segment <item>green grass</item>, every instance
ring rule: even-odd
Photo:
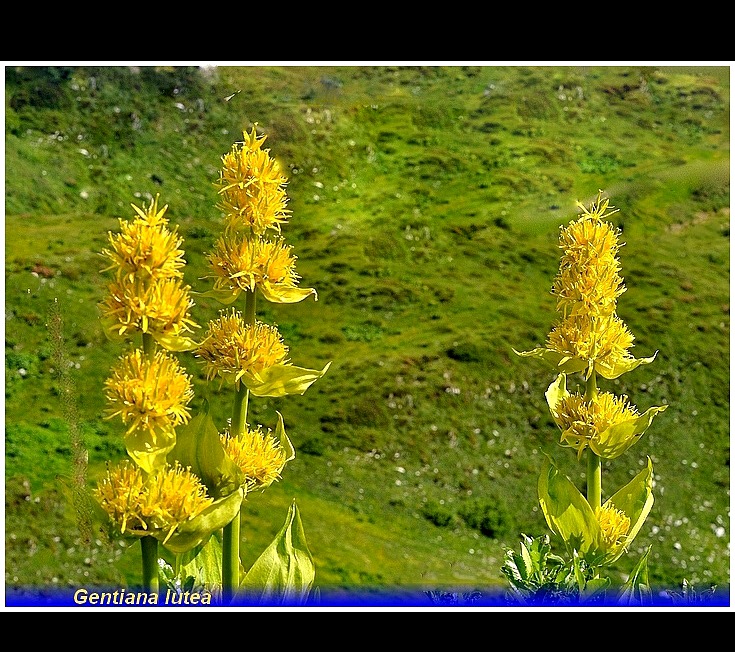
[[[221,229],[213,184],[221,157],[254,121],[268,134],[267,145],[288,171],[291,220],[283,232],[297,255],[303,286],[317,288],[319,299],[289,306],[257,305],[260,318],[280,325],[295,364],[318,369],[331,359],[332,367],[304,396],[251,401],[252,418],[272,426],[279,410],[298,452],[280,483],[248,499],[243,511],[243,562],[249,565],[279,529],[295,497],[317,569],[317,583],[347,591],[402,586],[497,586],[505,547],[517,548],[520,535],[546,533],[534,488],[544,452],[550,454],[582,486],[584,469],[558,441],[544,398],[552,370],[511,352],[542,344],[556,316],[549,290],[558,265],[557,228],[577,214],[576,201],[590,201],[601,187],[611,195],[625,244],[620,254],[627,291],[619,301],[619,313],[636,337],[635,355],[659,353],[656,361],[605,385],[640,407],[671,405],[629,453],[604,466],[603,493],[622,487],[650,455],[654,462],[656,503],[632,550],[612,570],[622,578],[649,544],[651,581],[676,588],[682,581],[729,586],[729,72],[727,68],[581,67],[223,67],[205,76],[186,70],[68,69],[6,70],[6,321],[6,586],[136,581],[138,558],[78,526],[72,505],[75,443],[82,440],[89,454],[88,484],[124,453],[119,422],[103,419],[102,384],[122,346],[104,339],[95,308],[107,289],[100,252],[109,231],[157,192],[185,240],[187,280],[195,290],[208,290],[206,255]],[[229,415],[230,391],[207,384],[193,355],[180,356],[195,380],[197,408],[207,399],[219,424]],[[487,537],[475,518],[488,504],[498,505],[510,527]],[[218,305],[202,297],[194,310],[201,325],[216,314]]]

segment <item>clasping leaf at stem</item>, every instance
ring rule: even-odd
[[[539,500],[542,511],[551,530],[563,540],[570,551],[576,550],[590,563],[611,563],[618,559],[628,547],[638,533],[649,513],[653,504],[652,482],[653,470],[649,457],[647,467],[602,505],[602,510],[616,509],[629,520],[630,525],[625,535],[612,541],[606,538],[597,515],[587,500],[570,480],[558,470],[547,456],[538,483]]]
[[[240,382],[244,382],[253,395],[263,397],[280,397],[293,394],[304,394],[309,387],[317,380],[325,375],[331,364],[330,361],[321,371],[299,367],[288,364],[276,364],[260,372],[257,377],[244,375]]]
[[[278,534],[249,570],[240,585],[240,594],[249,601],[253,600],[258,603],[267,605],[278,604],[305,604],[315,576],[315,570],[312,557],[307,545],[298,508],[295,501],[290,506],[285,524]]]
[[[568,355],[551,349],[539,347],[529,351],[521,352],[513,349],[514,353],[522,357],[531,357],[543,359],[561,373],[585,372],[586,378],[593,370],[606,379],[614,379],[625,373],[633,370],[643,364],[651,364],[655,359],[657,354],[644,358],[630,358],[610,364],[595,360],[589,360]]]
[[[244,478],[239,468],[226,454],[217,428],[208,412],[208,404],[205,404],[203,411],[192,419],[186,426],[181,427],[178,433],[176,444],[171,453],[171,457],[177,460],[184,466],[191,467],[192,472],[199,476],[213,496],[220,497],[234,492],[244,484]]]
[[[176,554],[184,553],[205,542],[215,531],[220,530],[234,519],[240,511],[244,493],[241,488],[234,492],[216,501],[209,507],[192,519],[178,526],[172,535],[165,541],[164,546],[172,552]]]

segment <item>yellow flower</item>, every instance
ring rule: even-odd
[[[565,256],[554,282],[552,293],[557,299],[557,309],[565,314],[581,312],[592,315],[608,316],[615,312],[617,300],[626,289],[618,272],[619,266],[617,262],[611,263],[599,259],[571,260],[571,256]]]
[[[630,518],[622,511],[614,507],[614,505],[606,503],[605,505],[595,510],[595,515],[599,524],[603,546],[613,555],[625,546],[627,540],[627,536],[630,530],[631,522]]]
[[[579,457],[590,442],[599,440],[600,433],[604,432],[610,427],[640,416],[634,406],[630,405],[626,396],[618,397],[611,393],[601,392],[593,400],[588,402],[579,394],[568,394],[561,399],[555,407],[555,419],[562,430],[562,444],[572,447],[577,449]]]
[[[147,525],[142,514],[141,505],[145,482],[145,476],[142,470],[128,460],[124,460],[122,463],[112,468],[108,466],[106,475],[93,490],[93,495],[102,508],[119,528],[122,534],[129,530],[147,530]]]
[[[269,228],[280,232],[281,224],[286,222],[290,212],[286,208],[288,200],[285,188],[288,180],[281,172],[278,162],[269,155],[270,150],[261,148],[267,136],[258,137],[254,126],[251,133],[243,132],[244,141],[234,145],[229,153],[223,156],[219,179],[216,183],[221,200],[218,206],[224,213],[228,229],[249,229],[255,234],[261,234]]]
[[[606,459],[614,459],[626,451],[641,438],[657,414],[665,410],[667,406],[649,408],[644,414],[640,414],[634,406],[630,404],[626,396],[618,397],[608,392],[600,392],[588,400],[578,393],[569,393],[566,388],[566,376],[562,374],[547,388],[546,397],[552,417],[562,432],[560,445],[575,449],[580,459],[587,446],[599,457]]]
[[[120,532],[140,536],[148,534],[162,538],[164,544],[179,526],[197,516],[214,503],[213,499],[207,495],[206,488],[196,476],[177,462],[173,466],[168,465],[152,475],[147,475],[127,459],[118,465],[107,469],[107,475],[96,485],[93,494],[100,506],[119,528]]]
[[[191,319],[190,312],[194,304],[190,294],[190,287],[177,278],[168,278],[156,279],[146,283],[127,277],[116,281],[109,285],[107,295],[100,305],[103,328],[108,337],[121,337],[133,335],[138,332],[149,333],[168,349],[180,350],[186,343],[184,334],[193,330],[198,325]],[[183,338],[181,347],[174,346],[170,341]],[[194,345],[189,343],[189,349]]]
[[[119,220],[120,232],[116,234],[109,233],[110,249],[102,249],[102,254],[114,263],[104,271],[115,268],[117,277],[129,280],[136,276],[155,279],[179,277],[183,276],[182,269],[185,265],[184,252],[180,247],[183,241],[177,234],[176,230],[172,231],[167,227],[167,223],[162,214],[168,207],[164,207],[160,212],[151,209],[151,216],[139,217],[131,221]]]
[[[112,375],[105,381],[105,394],[109,403],[108,418],[120,416],[124,424],[128,426],[127,435],[137,431],[145,431],[151,435],[154,446],[159,433],[171,433],[175,427],[188,422],[190,415],[187,405],[193,397],[192,381],[175,358],[163,351],[158,351],[151,357],[145,355],[138,348],[121,357],[112,370]]]
[[[316,296],[316,290],[298,288],[299,276],[295,270],[296,257],[292,253],[293,247],[284,243],[284,239],[266,240],[230,231],[221,236],[215,244],[213,251],[208,257],[211,266],[215,273],[214,295],[226,302],[233,302],[242,291],[253,291],[259,287],[267,300],[280,303],[289,303],[301,300],[312,294]]]
[[[562,358],[578,361],[579,370],[586,370],[588,374],[594,369],[607,378],[617,377],[617,370],[629,364],[634,358],[628,351],[633,345],[634,337],[622,320],[616,315],[605,317],[597,317],[582,313],[575,313],[563,318],[548,335],[547,348],[560,354]]]
[[[177,462],[173,466],[169,466],[149,477],[143,497],[141,511],[145,520],[149,527],[167,532],[164,544],[171,535],[176,527],[200,514],[214,502],[207,494],[206,488],[199,479],[188,468],[184,468]]]
[[[619,210],[609,206],[609,198],[603,198],[602,195],[603,191],[598,189],[598,196],[596,200],[594,200],[588,209],[583,203],[578,201],[577,205],[582,211],[582,216],[580,217],[601,220],[615,213]]]
[[[247,237],[236,233],[226,233],[216,241],[213,251],[208,256],[209,263],[215,274],[214,286],[216,290],[225,290],[234,292],[238,290],[254,290],[258,279],[262,276],[259,257],[259,239]]]
[[[264,433],[259,425],[256,429],[247,429],[241,436],[234,437],[228,432],[221,434],[220,438],[226,453],[242,472],[246,478],[246,487],[248,491],[266,487],[279,479],[286,462],[290,459],[287,452],[281,445],[270,433]]]
[[[196,356],[204,362],[205,372],[208,380],[212,380],[218,376],[236,383],[243,379],[259,380],[260,374],[272,366],[286,364],[288,349],[276,327],[257,321],[252,324],[246,324],[241,313],[234,310],[222,312],[219,318],[210,322],[205,338],[196,351]]]

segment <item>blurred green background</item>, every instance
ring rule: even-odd
[[[272,428],[279,410],[298,453],[276,486],[249,496],[243,510],[243,560],[247,568],[280,529],[291,501],[296,500],[316,567],[318,586],[338,592],[502,587],[503,550],[548,530],[537,506],[536,483],[543,454],[548,452],[581,489],[586,466],[561,447],[543,395],[554,373],[541,362],[513,355],[542,344],[557,315],[549,290],[559,262],[558,230],[602,189],[620,211],[611,218],[623,231],[622,272],[627,288],[617,308],[636,338],[636,357],[659,351],[657,360],[601,387],[627,396],[641,410],[665,403],[671,405],[627,454],[603,466],[603,499],[625,483],[652,457],[657,502],[631,549],[610,571],[622,580],[648,545],[650,581],[662,587],[729,585],[729,430],[730,80],[727,66],[301,66],[137,67],[5,66],[5,580],[7,590],[137,582],[138,552],[106,538],[75,509],[75,487],[93,484],[107,461],[123,457],[122,424],[103,418],[102,385],[122,346],[105,340],[96,315],[108,281],[100,253],[109,232],[157,193],[185,241],[187,282],[196,290],[208,290],[206,255],[222,228],[214,185],[221,158],[255,122],[288,176],[291,218],[283,234],[294,247],[303,286],[317,288],[319,300],[284,306],[258,303],[258,317],[279,326],[296,365],[331,370],[302,396],[251,401],[251,418]],[[195,379],[195,410],[207,399],[219,424],[230,413],[230,391],[206,383],[197,359],[185,353],[180,358]],[[198,299],[193,317],[204,326],[220,307],[211,299]]]

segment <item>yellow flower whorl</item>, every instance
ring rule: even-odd
[[[624,512],[616,508],[612,505],[607,505],[597,509],[595,515],[600,526],[603,542],[609,551],[616,551],[625,545],[631,525],[631,520]]]
[[[547,348],[569,357],[592,361],[604,368],[613,368],[618,364],[626,362],[633,358],[629,351],[633,345],[634,337],[623,321],[615,314],[605,317],[598,317],[581,312],[571,314],[561,320],[548,335]]]
[[[290,288],[296,287],[300,278],[295,270],[296,257],[292,253],[293,247],[286,244],[282,238],[271,241],[255,237],[249,237],[236,233],[225,233],[216,242],[213,251],[209,254],[208,259],[215,274],[214,289],[219,290],[253,290],[266,284]]]
[[[111,338],[125,338],[139,333],[150,334],[157,339],[165,338],[169,341],[183,336],[198,326],[191,318],[191,309],[194,305],[190,292],[191,288],[183,282],[184,253],[180,246],[182,242],[176,231],[169,230],[165,214],[167,206],[159,210],[157,196],[148,207],[142,208],[132,205],[138,215],[131,221],[120,220],[120,233],[109,234],[110,248],[101,252],[113,263],[105,270],[115,270],[115,278],[108,286],[107,296],[99,303],[100,317],[106,335]]]
[[[136,276],[155,278],[183,277],[182,269],[185,265],[184,252],[180,247],[183,241],[175,229],[171,231],[168,227],[168,221],[164,217],[167,206],[157,211],[157,196],[146,212],[133,205],[139,215],[131,221],[119,220],[120,232],[107,234],[111,248],[102,250],[102,254],[110,260],[112,264],[108,269],[116,269],[117,278],[132,278]]]
[[[248,429],[238,437],[233,437],[227,431],[219,436],[227,454],[240,469],[246,477],[246,484],[249,491],[255,489],[264,488],[278,480],[287,460],[287,453],[276,439],[269,433],[264,433],[259,425],[256,429]]]
[[[601,216],[584,215],[561,229],[559,247],[565,251],[560,262],[560,268],[553,285],[552,292],[557,298],[557,310],[574,313],[580,311],[592,315],[608,316],[615,311],[617,299],[626,290],[620,275],[620,263],[617,256],[620,246],[618,239],[620,233],[611,223],[602,221]]]
[[[120,416],[124,424],[128,426],[128,433],[138,430],[146,430],[155,436],[159,432],[171,432],[176,426],[187,423],[191,417],[187,405],[193,397],[192,381],[175,358],[160,350],[151,357],[146,356],[141,350],[135,349],[121,357],[112,370],[112,375],[105,381],[105,393],[109,403],[108,418]]]
[[[258,236],[269,229],[280,231],[281,225],[286,222],[290,212],[286,208],[288,200],[286,192],[287,179],[281,172],[279,163],[269,155],[269,150],[261,148],[267,136],[257,137],[255,125],[250,134],[243,132],[243,142],[234,144],[229,153],[223,156],[219,179],[215,183],[219,188],[220,202],[218,206],[225,214],[227,229],[248,229]]]
[[[593,442],[599,442],[600,434],[612,427],[640,416],[635,407],[630,404],[626,396],[618,397],[608,392],[601,392],[592,400],[587,402],[581,394],[568,394],[561,399],[554,409],[554,417],[562,431],[561,444],[575,449],[580,457],[585,449]]]
[[[119,528],[122,535],[127,532],[150,533],[162,532],[169,536],[177,526],[198,515],[215,501],[207,495],[205,486],[188,468],[184,468],[177,462],[149,476],[127,459],[113,467],[108,467],[106,476],[98,482],[92,493],[100,506]]]
[[[287,364],[288,349],[276,327],[257,321],[252,324],[246,324],[240,312],[233,310],[223,311],[218,319],[211,321],[204,340],[194,353],[204,364],[207,379],[212,380],[218,376],[237,382],[245,375],[256,379],[259,373],[276,364]]]
[[[190,293],[191,288],[177,278],[161,278],[145,283],[126,277],[110,284],[105,298],[99,305],[101,313],[101,320],[108,335],[121,337],[139,332],[160,335],[179,336],[199,326],[191,319],[191,309],[195,305]]]

